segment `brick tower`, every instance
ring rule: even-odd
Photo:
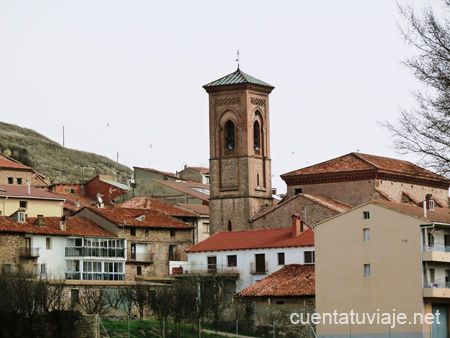
[[[244,73],[238,68],[235,72],[203,86],[209,95],[210,166],[210,234],[224,231],[251,230],[250,218],[261,206],[272,205],[269,115],[269,95],[274,87],[266,83]]]

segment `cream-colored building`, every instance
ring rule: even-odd
[[[316,256],[316,311],[320,315],[336,312],[340,323],[334,323],[334,318],[325,317],[317,326],[318,337],[362,337],[366,338],[389,337],[413,338],[418,337],[448,337],[450,293],[450,209],[444,208],[428,209],[424,216],[424,209],[411,204],[382,201],[372,201],[317,224],[314,228]],[[440,315],[439,320],[430,325],[420,320],[422,316],[439,311]],[[393,325],[391,316],[405,313],[406,321],[403,325],[403,316]],[[385,314],[389,314],[391,319],[390,325]],[[374,323],[370,323],[369,318],[374,318]]]
[[[40,215],[47,217],[61,217],[63,214],[63,210],[64,198],[49,192],[45,191],[26,185],[0,185],[0,215],[7,216],[11,215],[20,209],[25,210],[27,217],[36,217]]]

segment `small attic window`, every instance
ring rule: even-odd
[[[18,217],[18,222],[24,223],[25,221],[25,212],[23,211],[18,211],[17,215]]]
[[[12,177],[8,177],[8,184],[13,184],[14,182],[14,178]]]
[[[140,215],[135,218],[140,221],[145,221],[145,215]]]
[[[434,200],[430,200],[429,203],[429,210],[433,211],[435,208],[435,202]]]
[[[363,214],[363,219],[366,220],[370,219],[370,215],[369,211],[364,211]]]

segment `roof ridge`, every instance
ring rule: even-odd
[[[370,161],[365,159],[364,158],[360,156],[360,153],[354,152],[350,153],[350,154],[354,155],[354,156],[372,166],[377,169],[380,169],[380,167],[379,167]],[[373,156],[377,156],[375,155],[370,155]]]

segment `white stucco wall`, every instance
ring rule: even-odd
[[[65,250],[67,238],[60,236],[33,236],[32,241],[32,248],[39,248],[39,256],[37,262],[39,265],[39,270],[41,265],[46,263],[47,275],[53,278],[64,278],[65,266]],[[51,246],[49,250],[46,249],[46,238],[51,238]]]
[[[285,252],[285,265],[292,264],[304,264],[304,251],[314,251],[314,246],[308,246],[306,247],[297,247],[262,249],[234,250],[220,251],[216,251],[188,253],[188,262],[183,262],[185,264],[180,264],[181,262],[171,262],[170,272],[173,266],[178,266],[182,265],[185,272],[190,271],[194,272],[200,270],[207,271],[207,260],[209,256],[217,256],[217,269],[219,274],[222,271],[234,271],[238,272],[240,276],[236,286],[236,291],[238,292],[262,279],[268,275],[282,268],[284,265],[278,265],[278,253]],[[265,254],[265,259],[268,264],[268,272],[265,274],[250,274],[251,263],[255,263],[255,254]],[[237,267],[227,267],[227,255],[237,255]]]

